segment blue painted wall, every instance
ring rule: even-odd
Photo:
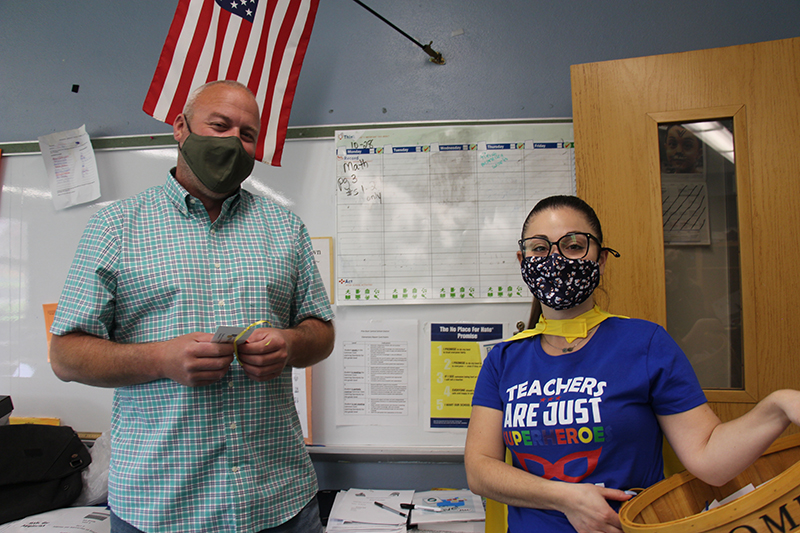
[[[443,53],[447,63],[444,67],[429,62],[424,52],[351,0],[322,0],[297,91],[290,122],[292,126],[435,120],[571,117],[570,65],[574,64],[742,44],[800,36],[800,1],[778,0],[760,3],[749,0],[676,0],[661,2],[627,0],[554,2],[523,0],[364,0],[367,4],[424,44],[432,40],[434,49]],[[92,137],[170,132],[170,128],[146,115],[140,110],[178,0],[99,1],[35,0],[31,2],[0,1],[0,142],[35,140],[39,135],[76,128],[83,123]],[[80,86],[79,93],[72,93],[73,83]]]

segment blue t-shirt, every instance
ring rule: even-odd
[[[503,439],[512,456],[514,466],[541,477],[568,482],[601,484],[614,489],[646,488],[663,478],[662,433],[655,415],[668,415],[687,411],[707,401],[687,357],[662,327],[650,322],[616,317],[603,321],[592,338],[578,351],[555,357],[543,352],[538,336],[502,343],[494,347],[485,360],[475,387],[473,404],[503,411]],[[509,532],[561,533],[574,530],[561,512],[508,506]]]

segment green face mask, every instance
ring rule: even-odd
[[[226,137],[202,136],[190,132],[180,149],[186,163],[202,184],[215,193],[228,193],[234,191],[249,176],[253,169],[255,160],[248,154],[239,138],[235,136]]]

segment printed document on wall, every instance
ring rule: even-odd
[[[418,320],[369,320],[365,321],[344,321],[337,325],[337,370],[342,386],[337,388],[336,424],[340,426],[350,425],[395,426],[414,426],[418,424]]]
[[[94,152],[90,140],[83,125],[77,129],[42,136],[38,139],[48,176],[54,207],[58,210],[92,201],[100,197],[99,177]]]

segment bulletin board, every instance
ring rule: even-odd
[[[98,201],[58,211],[54,210],[44,164],[36,142],[1,145],[0,177],[3,187],[0,199],[0,275],[5,282],[0,303],[0,342],[6,347],[0,354],[0,395],[12,396],[15,416],[55,417],[80,432],[102,432],[109,428],[112,390],[62,382],[53,374],[47,359],[46,308],[58,299],[76,247],[89,217],[103,206],[138,193],[151,186],[162,185],[178,154],[170,136],[136,137],[93,139],[100,180],[101,197]],[[431,324],[502,324],[506,338],[529,314],[530,299],[525,295],[512,301],[465,301],[455,305],[435,301],[424,305],[341,305],[334,297],[337,330],[357,329],[362,325],[411,324],[415,344],[407,352],[416,359],[414,372],[408,375],[419,401],[413,402],[412,424],[391,424],[337,425],[337,396],[342,388],[342,350],[339,340],[332,356],[314,367],[311,400],[313,442],[322,449],[375,450],[391,453],[399,449],[461,453],[464,443],[464,429],[430,428]],[[289,207],[303,219],[324,263],[335,271],[327,274],[329,283],[340,284],[334,260],[343,234],[337,231],[337,130],[375,130],[380,124],[314,128],[290,128],[280,168],[258,164],[244,187]],[[422,128],[453,126],[462,129],[524,125],[532,133],[520,141],[572,142],[572,122],[565,119],[442,124],[391,124],[384,127],[406,129],[410,135]],[[511,205],[509,218],[521,225],[538,194],[534,191]],[[515,263],[516,235],[493,252],[511,264]],[[479,220],[481,226],[491,225],[492,220]],[[505,191],[511,196],[519,197],[513,190]],[[550,195],[544,189],[539,197]]]

